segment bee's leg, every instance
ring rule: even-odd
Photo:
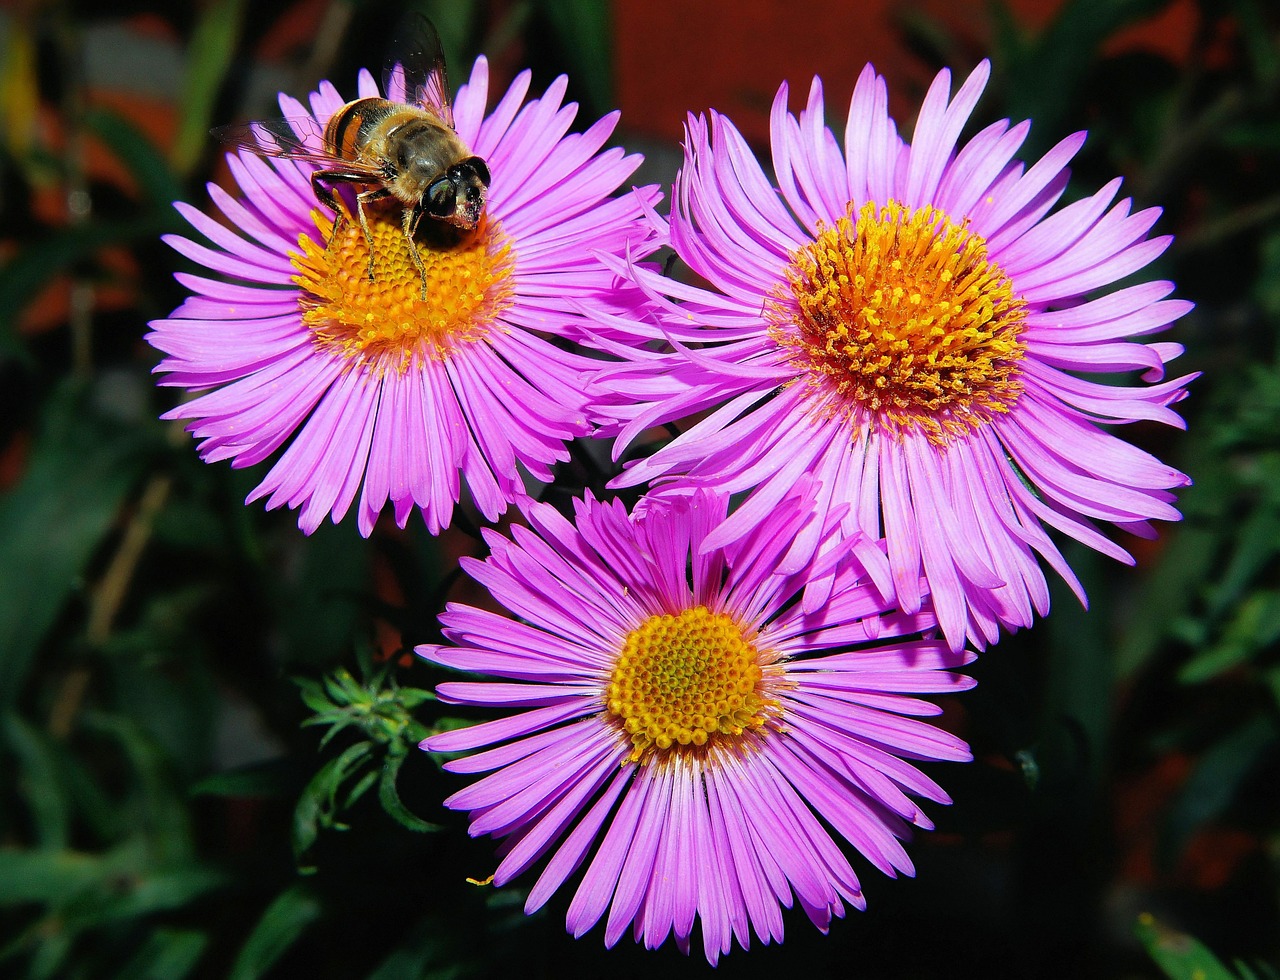
[[[334,212],[335,216],[334,231],[335,236],[346,216],[346,210],[340,203],[332,187],[326,184],[343,182],[352,183],[367,181],[367,176],[336,169],[324,169],[313,172],[310,178],[313,192],[319,202]]]
[[[311,178],[311,183],[314,194],[319,201],[334,212],[340,218],[343,213],[331,188],[325,185],[324,181],[335,180],[340,180],[341,176],[336,172],[324,170],[319,170],[312,173]]]
[[[311,182],[314,194],[320,202],[334,211],[336,216],[334,230],[335,236],[345,213],[331,187],[325,185],[338,183],[369,184],[371,180],[368,173],[333,168],[315,171],[311,176]],[[356,194],[357,217],[369,251],[369,277],[371,281],[375,279],[374,268],[374,252],[371,235],[364,210],[364,204],[388,196],[387,189],[380,187]]]
[[[365,203],[377,201],[390,195],[385,188],[376,188],[356,195],[357,215],[365,238],[369,253],[368,272],[370,281],[376,281],[373,243],[364,208]]]
[[[410,254],[419,272],[421,284],[421,300],[426,301],[428,289],[427,273],[414,237],[414,232],[417,221],[413,208],[405,208],[402,213],[402,227],[409,249]]]

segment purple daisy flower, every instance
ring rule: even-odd
[[[803,472],[816,478],[821,511],[848,505],[844,526],[885,537],[898,599],[908,612],[920,608],[925,582],[951,647],[997,640],[1001,624],[1020,628],[1048,610],[1049,595],[1037,553],[1084,599],[1083,590],[1045,529],[1049,526],[1123,562],[1133,560],[1096,522],[1151,536],[1150,520],[1178,520],[1171,491],[1190,483],[1185,476],[1099,426],[1145,420],[1184,425],[1173,409],[1193,375],[1163,381],[1164,365],[1183,350],[1179,344],[1134,342],[1186,314],[1192,304],[1168,298],[1172,283],[1146,282],[1105,291],[1161,254],[1171,239],[1146,237],[1160,212],[1116,201],[1118,178],[1092,196],[1053,212],[1084,134],[1067,137],[1028,170],[1014,156],[1030,125],[995,122],[958,147],[957,139],[989,78],[984,61],[950,100],[950,73],[940,72],[925,98],[910,145],[900,138],[887,112],[886,82],[868,65],[854,89],[842,145],[824,123],[822,88],[816,78],[798,119],[788,112],[785,84],[774,102],[770,123],[775,189],[732,122],[717,113],[690,119],[669,225],[651,213],[650,221],[709,288],[696,288],[620,261],[615,266],[643,286],[654,306],[646,317],[597,315],[602,342],[627,361],[599,376],[615,392],[616,454],[650,426],[709,410],[706,418],[624,473],[615,484],[755,490],[747,503],[707,540],[712,548],[750,531]],[[1137,370],[1147,385],[1096,383],[1083,375]],[[795,542],[787,566],[803,565],[816,548],[812,530]],[[808,609],[823,601],[821,584],[805,596]]]
[[[970,760],[965,743],[913,716],[936,715],[939,707],[911,695],[966,691],[973,680],[950,672],[974,659],[924,635],[937,625],[929,610],[903,614],[893,603],[887,562],[879,543],[851,534],[824,556],[831,594],[822,609],[807,614],[796,601],[807,580],[803,573],[778,574],[777,564],[793,536],[814,519],[811,481],[802,480],[765,523],[723,547],[705,547],[726,516],[728,496],[708,491],[644,502],[630,517],[620,502],[578,501],[575,526],[545,503],[523,508],[532,529],[512,527],[512,540],[486,531],[492,554],[485,562],[465,559],[467,570],[519,619],[452,604],[441,619],[452,646],[421,646],[417,652],[437,663],[503,680],[442,682],[437,693],[445,702],[516,710],[511,716],[436,735],[422,743],[431,752],[479,752],[446,763],[450,772],[491,773],[445,801],[451,808],[471,811],[470,833],[505,838],[493,881],[500,887],[546,855],[547,861],[524,906],[534,912],[585,863],[586,867],[568,910],[567,927],[578,938],[607,914],[604,942],[611,947],[631,926],[635,939],[654,949],[671,934],[686,953],[697,918],[709,962],[756,935],[764,943],[783,939],[782,909],[796,901],[823,932],[847,904],[866,907],[858,879],[838,841],[842,838],[887,875],[915,873],[902,843],[912,826],[933,826],[909,794],[945,804],[948,795],[907,760]]]
[[[259,463],[289,444],[249,498],[300,509],[299,526],[309,534],[328,516],[338,522],[356,500],[359,530],[367,536],[388,500],[403,527],[416,504],[433,534],[448,525],[461,492],[460,473],[483,517],[493,521],[523,488],[517,463],[538,479],[550,480],[550,463],[567,458],[565,441],[589,433],[582,370],[594,363],[557,342],[578,336],[579,302],[619,310],[615,276],[594,255],[648,247],[649,228],[640,220],[642,203],[657,200],[656,187],[610,199],[641,159],[617,149],[602,150],[618,119],[615,112],[579,134],[568,134],[577,105],[562,105],[567,79],[556,79],[542,97],[525,101],[531,75],[522,73],[487,116],[488,68],[481,57],[453,105],[457,134],[492,173],[485,216],[473,234],[448,248],[420,245],[421,276],[406,242],[398,213],[370,211],[367,241],[356,221],[321,210],[310,183],[311,161],[264,158],[244,150],[227,158],[242,195],[237,198],[211,184],[210,196],[231,227],[185,203],[176,206],[208,244],[170,236],[171,246],[219,277],[177,275],[192,294],[168,319],[154,321],[148,341],[167,355],[157,367],[165,384],[205,392],[165,416],[189,420],[203,458],[243,467]],[[345,101],[327,81],[310,98],[309,108],[282,94],[279,104],[296,131],[319,149],[318,133]],[[382,95],[369,72],[360,73],[359,97]],[[386,97],[403,101],[403,76],[395,76]],[[371,248],[379,273],[371,280]]]

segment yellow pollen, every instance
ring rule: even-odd
[[[778,715],[779,702],[765,695],[766,668],[757,650],[730,616],[699,606],[677,614],[654,615],[628,634],[607,688],[607,711],[621,726],[633,746],[628,760],[636,762],[649,757],[668,759],[676,753],[725,748],[745,733],[762,733],[768,723]]]
[[[881,208],[868,201],[854,217],[853,209],[795,253],[787,272],[789,290],[779,291],[770,310],[771,333],[814,388],[837,395],[825,411],[860,417],[895,435],[919,430],[939,446],[1011,409],[1022,389],[1018,366],[1025,352],[1020,336],[1024,328],[1025,304],[1002,269],[988,259],[986,241],[931,206],[913,210],[891,201]]]
[[[369,276],[369,248],[358,222],[343,214],[337,225],[319,211],[312,212],[323,247],[304,234],[299,237],[300,252],[291,257],[298,274],[293,281],[302,288],[302,316],[318,348],[339,352],[355,363],[372,365],[376,370],[406,370],[422,360],[447,358],[458,347],[483,339],[497,322],[498,314],[512,302],[512,246],[497,224],[485,218],[473,232],[448,245],[416,244],[428,278],[424,297],[422,279],[394,208],[367,212],[373,251],[374,279]]]

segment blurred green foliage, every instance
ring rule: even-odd
[[[1144,912],[1135,924],[1134,933],[1155,962],[1170,980],[1274,980],[1280,973],[1265,963],[1256,966],[1237,960],[1232,969],[1223,964],[1204,944],[1189,936],[1166,927]]]
[[[0,311],[0,774],[0,974],[36,977],[428,977],[701,974],[697,958],[569,939],[552,912],[526,919],[520,889],[477,886],[495,865],[490,842],[473,842],[439,802],[459,785],[413,746],[442,719],[426,692],[438,678],[408,650],[436,638],[435,615],[462,587],[452,553],[475,546],[455,536],[444,546],[418,529],[361,540],[350,523],[301,537],[292,516],[242,506],[255,476],[198,462],[189,439],[157,418],[172,402],[148,377],[157,356],[141,340],[146,320],[167,315],[181,298],[160,233],[181,230],[171,200],[201,201],[219,154],[206,129],[239,113],[248,61],[258,42],[303,4],[211,0],[190,9],[153,4],[78,5],[63,1],[6,10],[0,72]],[[1179,236],[1156,270],[1198,306],[1170,335],[1189,349],[1176,368],[1197,371],[1185,437],[1143,428],[1133,436],[1196,479],[1181,501],[1185,522],[1139,550],[1138,571],[1072,552],[1093,604],[1087,613],[1061,588],[1045,625],[1003,641],[973,668],[981,684],[951,712],[978,761],[935,774],[957,801],[914,847],[917,882],[866,880],[872,908],[822,937],[794,918],[786,945],[731,955],[721,971],[881,976],[1273,977],[1280,955],[1280,577],[1280,14],[1265,0],[1187,0],[1197,28],[1184,62],[1107,46],[1118,31],[1169,8],[1166,0],[1069,0],[1043,32],[1027,33],[1003,7],[992,7],[996,50],[977,51],[920,16],[902,20],[921,58],[960,69],[990,53],[998,74],[978,119],[1033,117],[1031,154],[1077,127],[1092,131],[1074,176],[1083,192],[1122,172],[1139,204],[1166,207],[1159,230]],[[420,2],[437,22],[458,78],[477,50],[533,64],[536,87],[563,69],[589,114],[612,109],[610,7],[602,2]],[[160,142],[122,112],[86,101],[80,61],[85,30],[124,15],[145,15],[178,43],[184,69],[171,140]],[[319,34],[296,61],[290,91],[379,62],[388,29],[404,6],[371,2],[327,5]],[[128,188],[86,167],[89,144],[127,178]]]
[[[414,719],[413,710],[434,696],[425,690],[398,687],[388,668],[373,671],[366,657],[361,659],[365,682],[359,683],[343,668],[339,667],[321,680],[306,678],[299,680],[302,700],[315,713],[303,722],[304,726],[328,727],[319,745],[322,749],[340,733],[352,727],[367,737],[349,745],[342,753],[322,766],[301,794],[294,816],[294,853],[299,859],[314,843],[322,829],[348,829],[338,819],[339,813],[352,807],[376,783],[382,809],[409,830],[437,831],[437,826],[410,813],[400,798],[395,781],[405,760],[430,731]],[[378,762],[377,755],[383,755],[379,767],[362,773],[367,766]],[[354,779],[354,784],[338,795]]]

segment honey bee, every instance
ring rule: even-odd
[[[401,226],[422,282],[423,299],[427,291],[427,273],[414,237],[424,216],[465,233],[474,229],[483,215],[491,176],[485,161],[472,153],[455,130],[442,49],[437,32],[428,19],[416,18],[404,54],[389,63],[384,73],[383,93],[390,94],[401,79],[408,103],[375,96],[348,101],[321,126],[311,117],[269,120],[215,128],[212,134],[225,143],[261,155],[317,164],[310,178],[315,198],[338,215],[334,235],[346,211],[338,204],[337,185],[353,184],[356,215],[369,250],[369,278],[376,281],[373,243],[365,208],[385,202],[400,209]]]

